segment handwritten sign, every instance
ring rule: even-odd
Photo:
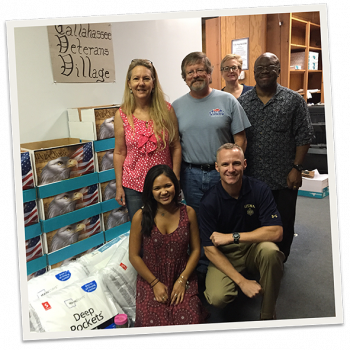
[[[53,74],[54,81],[58,83],[103,83],[115,81],[115,70],[111,26],[108,22],[100,24],[84,24],[64,25],[48,26],[48,35]]]

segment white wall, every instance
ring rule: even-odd
[[[20,131],[20,142],[23,143],[69,137],[66,109],[69,108],[120,103],[123,95],[126,73],[131,60],[135,58],[146,58],[152,61],[157,70],[162,87],[170,102],[189,91],[181,77],[181,61],[189,52],[202,50],[201,27],[201,18],[193,19],[177,19],[129,22],[118,22],[112,23],[112,30],[116,76],[116,82],[103,84],[97,83],[55,84],[53,81],[46,26],[15,28],[16,65],[18,92],[18,104]]]

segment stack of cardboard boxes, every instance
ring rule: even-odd
[[[328,174],[319,174],[318,170],[316,168],[314,171],[314,176],[313,178],[309,178],[303,177],[302,182],[302,187],[299,188],[298,195],[303,196],[315,198],[323,198],[329,195]]]
[[[69,138],[21,144],[22,156],[22,172],[24,196],[24,212],[26,223],[26,236],[27,245],[35,238],[40,246],[40,252],[34,256],[27,251],[27,272],[29,276],[41,268],[56,268],[67,262],[92,250],[104,243],[129,230],[130,226],[127,209],[119,206],[115,199],[115,178],[113,166],[114,128],[114,115],[119,108],[113,105],[102,108],[83,108],[68,110],[70,115],[88,114],[89,121],[78,120],[74,121],[69,120],[71,136],[80,130],[81,134]],[[90,135],[86,135],[86,131],[83,125],[89,126]],[[33,202],[36,216],[32,218],[33,206]],[[39,255],[42,259],[38,260]]]

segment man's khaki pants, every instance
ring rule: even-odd
[[[269,242],[263,242],[259,243],[243,243],[226,245],[219,248],[228,259],[236,270],[241,273],[245,270],[251,273],[260,273],[260,284],[263,289],[263,297],[260,315],[261,319],[272,319],[275,314],[275,306],[278,295],[283,272],[284,253],[280,252],[275,243]],[[209,304],[222,308],[235,299],[238,293],[238,286],[227,276],[218,269],[210,262],[208,268],[206,279],[206,289],[204,294]]]

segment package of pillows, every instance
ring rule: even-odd
[[[60,267],[51,270],[40,276],[31,279],[28,283],[29,317],[31,331],[40,332],[73,331],[80,331],[100,328],[103,323],[113,319],[115,315],[122,313],[127,314],[131,326],[135,320],[135,312],[136,282],[137,272],[130,263],[128,251],[129,245],[129,232],[117,237],[96,250]]]

